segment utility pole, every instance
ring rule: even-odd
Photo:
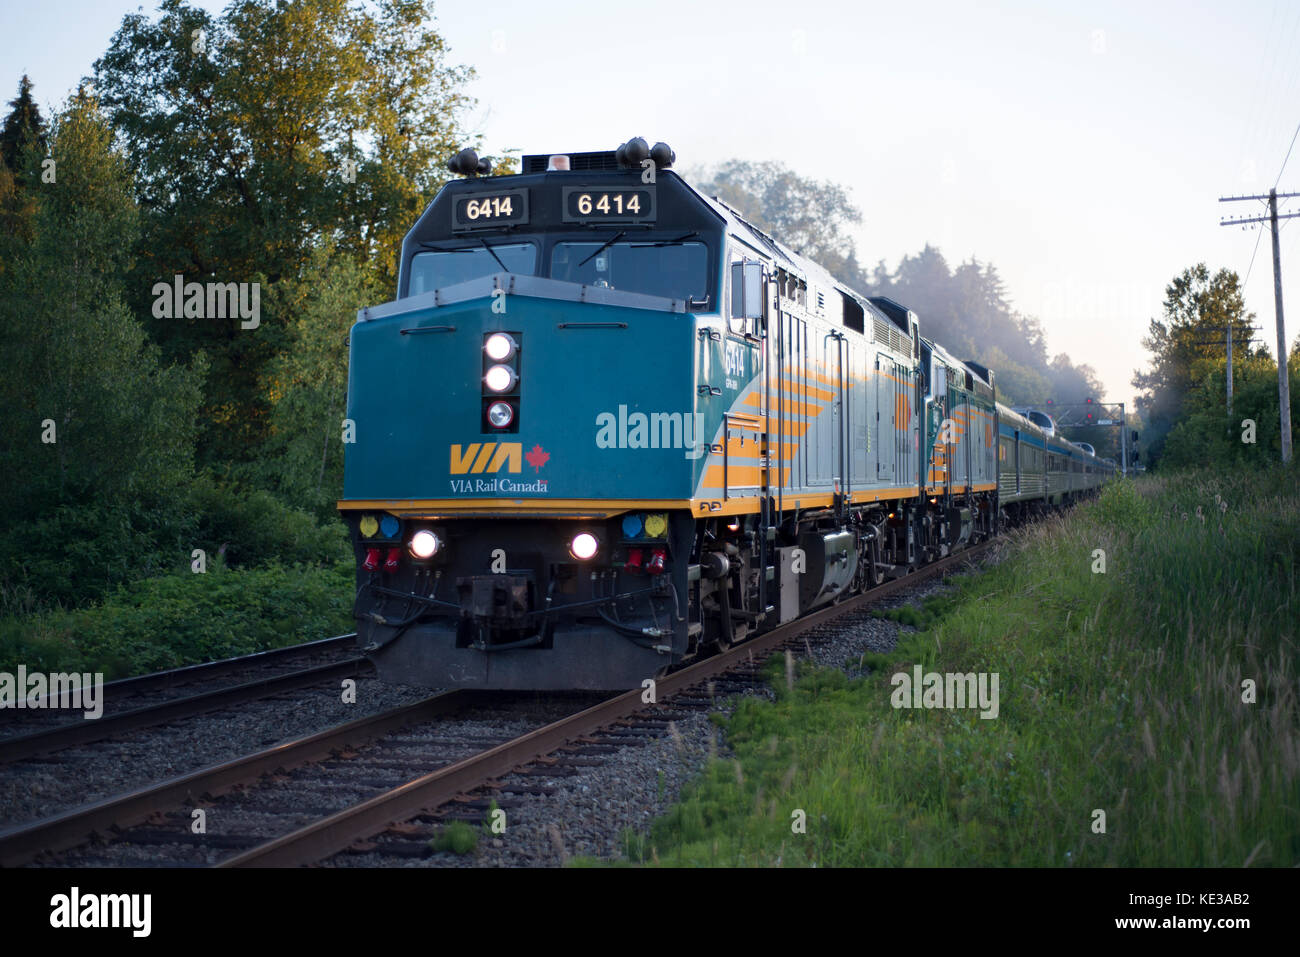
[[[1224,328],[1226,348],[1226,397],[1227,415],[1231,418],[1232,411],[1233,385],[1233,349],[1234,341],[1232,324],[1230,323]],[[1197,340],[1191,344],[1202,347],[1217,346],[1217,341],[1211,340]],[[1244,341],[1246,346],[1259,341],[1248,335]],[[1243,326],[1244,330],[1248,333],[1259,331],[1257,327],[1251,326]],[[1205,333],[1218,333],[1218,327],[1204,329]]]
[[[1121,462],[1122,474],[1127,476],[1127,440],[1128,438],[1126,416],[1124,403],[1120,403],[1120,417],[1119,421],[1120,425],[1121,445]]]
[[[1271,227],[1278,354],[1278,366],[1280,409],[1281,456],[1284,464],[1289,463],[1292,455],[1292,437],[1289,392],[1289,373],[1282,296],[1278,226],[1279,220],[1299,217],[1300,213],[1290,213],[1279,216],[1277,209],[1277,199],[1300,196],[1300,193],[1278,194],[1274,187],[1267,196],[1260,195],[1235,197],[1221,197],[1219,202],[1229,202],[1251,200],[1268,200],[1269,216],[1221,220],[1220,225],[1243,225],[1249,223],[1269,222]]]
[[[1271,226],[1276,319],[1277,325],[1279,384],[1281,423],[1281,452],[1283,465],[1291,461],[1292,437],[1289,392],[1289,358],[1286,346],[1280,266],[1279,237],[1276,189],[1270,189],[1270,216]]]
[[[1226,404],[1228,417],[1231,417],[1232,411],[1233,384],[1232,365],[1232,329],[1230,323],[1227,328],[1226,341],[1226,354],[1227,358],[1226,367]]]

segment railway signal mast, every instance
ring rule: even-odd
[[[1300,217],[1296,212],[1279,215],[1277,209],[1277,200],[1300,196],[1300,192],[1279,194],[1274,187],[1267,195],[1220,197],[1220,202],[1232,202],[1254,200],[1268,202],[1268,216],[1232,218],[1221,220],[1220,225],[1241,225],[1268,222],[1271,226],[1278,358],[1281,440],[1281,455],[1283,463],[1289,463],[1292,455],[1292,436],[1289,393],[1288,356],[1284,327],[1278,226],[1279,220]]]
[[[1084,402],[1060,404],[1049,398],[1044,407],[1060,428],[1119,427],[1120,433],[1121,470],[1126,476],[1128,469],[1128,447],[1130,440],[1136,444],[1138,436],[1136,430],[1130,434],[1127,428],[1125,403],[1102,403],[1089,396]],[[1137,461],[1136,447],[1133,460]]]

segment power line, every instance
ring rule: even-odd
[[[1295,144],[1297,136],[1300,136],[1300,123],[1298,123],[1290,145],[1274,185],[1274,190],[1280,180],[1283,172],[1285,169],[1293,148]]]
[[[1257,238],[1247,271],[1242,286],[1243,294],[1252,270],[1259,244],[1263,234],[1263,230],[1256,230],[1257,234]]]

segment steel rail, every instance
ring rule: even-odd
[[[177,807],[192,798],[218,795],[266,774],[291,769],[326,757],[346,747],[353,747],[408,725],[472,707],[487,697],[488,692],[460,690],[439,694],[407,706],[395,708],[240,757],[5,830],[0,832],[0,866],[8,867],[26,864],[43,852],[58,852],[85,842],[97,834],[124,829],[147,820],[152,814]]]
[[[296,866],[318,862],[401,821],[434,809],[525,764],[540,759],[572,739],[586,735],[649,706],[639,688],[618,695],[592,707],[483,752],[437,770],[266,843],[237,854],[218,863],[217,867]],[[733,645],[729,650],[656,680],[654,700],[681,692],[758,654],[772,651],[811,630],[863,606],[941,574],[980,555],[995,542],[989,541],[946,557],[912,573],[777,628],[767,634]]]
[[[275,694],[295,690],[321,682],[354,676],[374,667],[367,658],[351,658],[344,661],[314,667],[145,706],[97,719],[88,719],[29,734],[0,739],[0,765],[97,741],[125,732],[154,726],[177,719],[190,717]]]
[[[242,670],[247,667],[275,663],[283,659],[342,647],[356,639],[356,632],[214,661],[194,664],[115,680],[103,684],[105,694],[123,692],[138,693],[162,689],[195,680],[202,680]],[[42,703],[39,707],[50,707],[53,694],[37,699]]]

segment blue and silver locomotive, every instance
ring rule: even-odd
[[[362,310],[351,333],[343,513],[358,562],[357,622],[361,645],[386,679],[425,686],[530,689],[628,689],[711,648],[725,647],[996,533],[1006,519],[1095,491],[1111,467],[997,402],[993,370],[954,357],[924,336],[917,315],[889,299],[864,297],[746,221],[734,208],[698,192],[672,170],[672,150],[636,139],[611,152],[525,156],[518,176],[487,176],[470,150],[448,164],[458,173],[425,210],[403,241],[396,300]]]

